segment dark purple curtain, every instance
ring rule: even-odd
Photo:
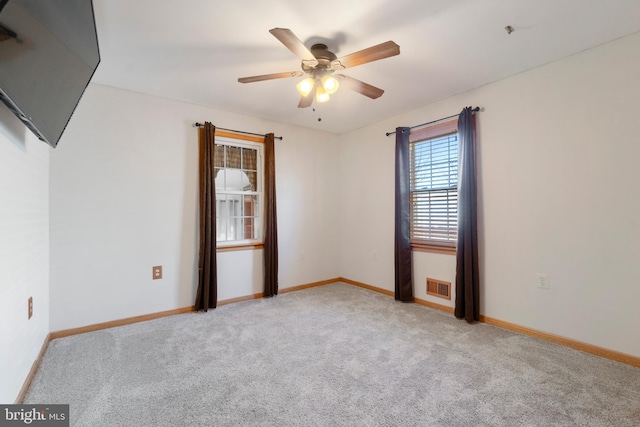
[[[475,120],[471,107],[465,107],[459,116],[458,123],[459,153],[458,202],[458,235],[456,251],[456,297],[454,314],[458,318],[463,318],[470,323],[479,320],[479,275],[478,252],[477,201],[475,146]]]
[[[211,308],[215,308],[217,304],[217,274],[216,251],[216,206],[214,157],[215,149],[215,128],[210,122],[206,122],[203,128],[199,128],[199,249],[198,272],[198,286],[195,304],[195,309],[207,311]]]
[[[412,258],[410,235],[410,193],[409,172],[410,168],[409,161],[409,139],[410,129],[398,127],[396,131],[395,180],[395,299],[400,301],[407,302],[413,301]]]
[[[270,133],[265,136],[265,158],[264,187],[265,209],[264,213],[265,217],[264,244],[263,254],[264,256],[264,296],[269,298],[278,294],[278,252],[277,229],[276,191],[275,172],[274,134]]]

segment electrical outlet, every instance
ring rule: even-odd
[[[153,280],[160,279],[162,279],[162,266],[154,266],[152,267],[153,275]]]
[[[541,289],[550,289],[549,281],[549,277],[548,274],[538,273],[536,277],[537,277],[536,286]]]
[[[31,297],[29,297],[28,302],[28,319],[31,319],[33,315],[33,298]]]

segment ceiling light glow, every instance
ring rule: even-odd
[[[318,103],[321,103],[329,101],[330,97],[326,90],[325,90],[323,86],[319,86],[316,90],[316,99]]]
[[[321,81],[323,86],[327,93],[331,95],[332,94],[336,93],[339,87],[339,83],[337,79],[331,76],[328,76],[328,75],[323,77]]]
[[[299,93],[304,97],[306,97],[313,89],[315,85],[315,82],[313,78],[309,77],[301,81],[296,85],[296,87]]]

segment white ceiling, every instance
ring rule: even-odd
[[[340,134],[573,54],[640,30],[640,0],[324,0],[316,2],[296,0],[217,0],[93,0],[102,60],[92,81],[101,84]],[[237,82],[237,77],[300,70],[300,61],[268,31],[274,27],[289,28],[309,47],[316,42],[323,42],[339,57],[390,40],[400,45],[400,55],[345,70],[345,74],[384,89],[382,97],[372,100],[349,90],[339,90],[328,103],[305,109],[296,108],[300,98],[294,86],[302,77],[242,84]],[[516,30],[509,36],[504,28],[508,24]],[[213,116],[193,120],[211,120],[220,127]]]

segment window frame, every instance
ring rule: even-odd
[[[438,253],[447,254],[456,254],[457,239],[448,241],[424,239],[417,239],[413,237],[413,229],[414,229],[412,196],[414,191],[410,188],[409,194],[410,214],[410,228],[411,226],[410,237],[411,247],[413,251]],[[458,120],[457,118],[442,122],[410,132],[409,141],[410,146],[416,143],[422,142],[426,140],[438,138],[458,133],[457,124]],[[414,166],[413,161],[410,157],[410,175],[414,170]],[[459,187],[456,179],[456,196]],[[456,238],[457,236],[457,220],[456,218]]]
[[[258,153],[257,174],[258,175],[257,182],[258,191],[252,192],[258,195],[259,212],[258,221],[260,224],[260,237],[257,239],[249,239],[226,241],[218,241],[216,236],[216,248],[217,252],[222,252],[242,250],[252,250],[264,248],[264,225],[265,221],[264,216],[264,139],[260,137],[216,130],[215,135],[215,145],[223,145],[236,147],[257,149]],[[224,191],[219,194],[240,194],[236,192],[229,193]],[[218,211],[216,208],[216,226],[218,218]],[[216,203],[219,192],[216,187]]]

